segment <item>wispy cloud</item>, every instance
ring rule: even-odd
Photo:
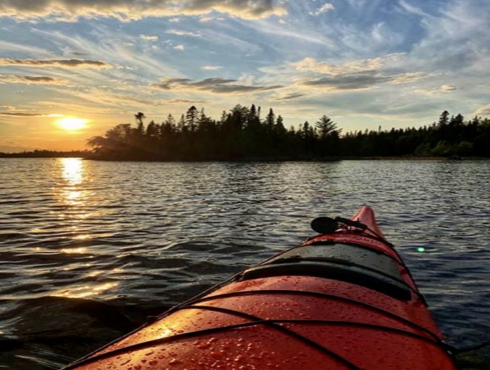
[[[181,44],[182,45],[177,45],[173,47],[174,49],[183,51],[185,50],[185,46]]]
[[[381,69],[388,63],[397,59],[404,55],[403,53],[396,53],[369,59],[361,59],[337,64],[333,64],[325,62],[319,62],[314,58],[308,57],[298,62],[291,64],[299,71],[313,72],[323,74],[336,75],[350,73],[357,73],[361,72]]]
[[[424,88],[415,89],[415,92],[425,95],[429,96],[438,95],[445,93],[450,93],[456,91],[456,87],[453,85],[446,84],[438,87],[433,88],[429,89],[422,89]]]
[[[288,93],[275,96],[270,99],[272,100],[281,101],[285,101],[299,98],[308,95],[304,93],[298,93],[294,92],[292,93]]]
[[[21,112],[1,112],[0,110],[0,115],[14,117],[62,117],[65,115],[57,114],[35,113]]]
[[[3,58],[5,59],[0,59],[0,66],[17,66],[40,67],[50,67],[73,68],[93,68],[98,69],[107,68],[111,68],[111,66],[104,62],[91,60],[71,59],[46,60],[26,59],[7,59]]]
[[[214,66],[208,65],[210,66],[205,66],[201,67],[201,69],[209,71],[214,71],[223,69],[223,67],[221,66]]]
[[[158,76],[164,73],[176,73],[163,60],[155,58],[147,52],[135,52],[135,36],[129,36],[125,34],[115,33],[109,28],[96,24],[91,27],[91,33],[95,34],[96,38],[82,35],[72,35],[57,31],[48,31],[37,29],[32,31],[53,43],[60,49],[68,47],[74,50],[92,55],[97,55],[98,59],[110,62],[103,62],[108,65],[119,66],[124,66],[126,71],[128,67],[154,74]],[[127,79],[127,73],[123,74]],[[121,78],[120,74],[116,75]]]
[[[47,56],[50,54],[47,50],[43,48],[38,46],[26,45],[16,42],[9,42],[4,40],[0,40],[0,49],[2,53],[9,52],[21,53],[23,54],[41,56]]]
[[[152,87],[164,90],[181,90],[200,91],[218,94],[240,94],[264,91],[278,89],[282,87],[278,85],[274,86],[251,86],[237,83],[239,80],[218,78],[211,78],[198,81],[193,81],[189,79],[181,78],[175,78],[173,79],[163,79],[160,83],[152,84],[151,87]]]
[[[391,80],[389,77],[383,76],[375,72],[362,72],[360,73],[346,74],[307,79],[299,84],[302,86],[317,88],[328,91],[347,90],[358,90],[371,88],[378,84],[388,82]]]
[[[193,104],[206,103],[203,99],[172,98],[168,99],[161,99],[155,95],[139,93],[117,93],[96,87],[85,91],[77,91],[73,89],[65,89],[59,88],[55,90],[60,94],[60,98],[57,103],[65,108],[65,100],[69,101],[75,99],[85,105],[85,109],[83,106],[77,107],[77,110],[93,110],[92,105],[100,109],[101,105],[107,107],[106,110],[102,110],[101,113],[109,113],[120,112],[121,109],[130,110],[134,110],[141,109],[141,106],[145,106],[145,109],[154,108],[160,109],[164,105]]]
[[[317,16],[323,14],[327,12],[335,9],[334,5],[330,3],[326,3],[317,9],[311,12],[310,11],[310,15]]]
[[[474,115],[478,116],[489,117],[490,117],[490,105],[486,105],[479,108],[475,111]]]
[[[50,77],[40,76],[32,76],[10,75],[0,75],[0,83],[9,83],[26,84],[30,85],[32,84],[55,85],[65,85],[68,83],[64,80]]]
[[[402,84],[407,84],[415,82],[424,78],[426,78],[432,76],[432,74],[430,74],[422,72],[409,72],[405,73],[397,74],[389,76],[391,78],[390,83],[395,85]],[[445,85],[446,87],[450,85]]]
[[[146,35],[142,34],[141,33],[140,38],[146,41],[158,41],[159,39],[159,37],[158,36],[150,35]]]
[[[406,73],[390,75],[381,74],[375,71],[367,71],[363,72],[347,74],[332,75],[316,78],[308,78],[299,83],[300,86],[312,87],[328,91],[351,90],[362,90],[369,89],[381,84],[388,83],[396,85],[401,84],[406,84],[414,82],[422,78],[426,77],[426,75],[422,73]]]
[[[222,17],[216,17],[204,16],[198,19],[201,23],[205,23],[210,22],[214,20],[215,21],[223,21],[226,19]]]
[[[392,68],[386,68],[389,63],[397,60],[405,54],[402,53],[396,53],[369,59],[362,59],[342,63],[334,64],[318,61],[314,58],[308,57],[298,62],[290,64],[299,72],[313,74],[314,77],[303,77],[300,81],[298,85],[303,86],[313,87],[327,91],[350,90],[360,90],[369,89],[379,84],[388,83],[395,85],[402,84],[408,84],[430,76],[430,73],[418,72],[394,73]]]
[[[197,33],[188,31],[178,30],[173,29],[171,30],[166,31],[167,34],[171,34],[181,36],[199,37],[203,36],[199,33]]]
[[[54,20],[73,21],[83,17],[89,18],[106,17],[113,17],[124,21],[135,20],[147,17],[159,17],[201,15],[215,11],[246,19],[255,19],[266,18],[272,15],[283,15],[287,13],[285,7],[282,3],[277,4],[270,0],[245,1],[241,0],[188,0],[184,2],[176,0],[153,0],[145,1],[123,0],[102,0],[94,2],[93,0],[47,0],[35,2],[31,1],[22,1],[0,0],[0,16],[16,18],[17,20],[34,19],[44,17],[49,17]]]

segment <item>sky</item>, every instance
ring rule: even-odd
[[[417,127],[433,123],[444,110],[470,118],[474,116],[490,117],[490,2],[486,0],[281,0],[0,0],[0,152],[15,152],[34,149],[65,150],[85,149],[87,138],[102,134],[116,124],[134,122],[134,113],[143,112],[148,120],[162,122],[170,113],[179,118],[192,104],[216,119],[237,104],[249,106],[255,102],[265,113],[270,108],[284,117],[286,127],[315,122],[323,115],[331,117],[344,131]]]

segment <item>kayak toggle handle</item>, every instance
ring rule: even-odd
[[[327,234],[332,233],[339,229],[341,224],[361,229],[363,231],[367,229],[367,225],[360,222],[340,217],[336,217],[335,219],[328,217],[318,217],[311,222],[311,226],[314,231],[320,234]]]

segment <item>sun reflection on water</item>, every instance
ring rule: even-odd
[[[70,213],[62,214],[60,216],[65,219],[74,220],[86,219],[93,216],[94,212],[88,212],[86,208],[89,199],[88,199],[91,193],[85,189],[84,185],[87,175],[86,165],[81,158],[63,158],[58,160],[61,176],[61,187],[59,190],[59,195],[62,202],[66,205],[70,206]]]
[[[81,158],[63,158],[60,159],[62,167],[62,175],[64,180],[71,185],[78,185],[84,182],[84,169],[83,162]]]
[[[65,289],[52,293],[51,296],[63,297],[68,298],[85,298],[95,296],[106,292],[111,290],[120,284],[116,282],[107,282],[109,283],[104,283],[97,285],[87,285]]]
[[[61,249],[61,252],[68,254],[83,254],[87,253],[87,248],[83,247],[78,247],[80,248],[65,248]]]
[[[80,188],[85,179],[85,172],[83,160],[79,158],[60,158],[62,180],[63,179],[66,185],[62,188],[60,192],[63,202],[71,206],[81,206],[85,205],[85,200],[87,193],[86,191]]]

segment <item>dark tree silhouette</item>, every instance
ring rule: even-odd
[[[198,110],[196,106],[191,106],[177,123],[171,114],[161,123],[151,121],[145,129],[144,123],[145,115],[141,112],[135,114],[137,128],[132,128],[130,124],[120,124],[107,131],[105,135],[91,138],[88,142],[94,158],[126,160],[242,160],[325,159],[343,157],[430,156],[490,156],[490,120],[475,117],[467,122],[461,114],[452,117],[448,111],[442,112],[438,121],[429,126],[414,128],[383,130],[382,129],[351,132],[341,135],[341,130],[333,120],[324,114],[313,126],[306,122],[297,129],[291,128],[287,131],[282,115],[276,115],[272,108],[262,122],[260,116],[261,108],[254,105],[248,107],[238,104],[229,111],[222,113],[220,120],[216,120],[206,115],[204,109]]]

